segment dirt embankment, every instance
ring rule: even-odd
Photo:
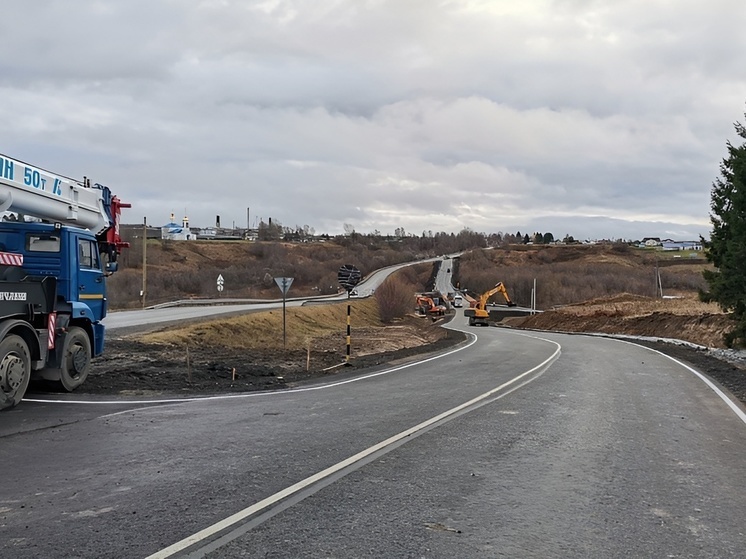
[[[347,360],[346,325],[346,304],[287,308],[285,337],[283,336],[282,311],[266,311],[225,319],[205,321],[178,328],[169,327],[155,332],[115,336],[108,339],[106,353],[96,360],[94,370],[77,392],[93,394],[148,395],[224,393],[286,388],[305,381],[343,375],[447,348],[463,340],[464,335],[440,327],[441,321],[435,323],[428,319],[409,316],[388,326],[381,323],[374,300],[358,300],[352,305],[350,356]]]
[[[706,304],[699,301],[695,295],[668,299],[657,299],[627,294],[597,299],[582,304],[570,305],[540,313],[524,319],[520,318],[507,319],[506,323],[513,327],[570,332],[591,332],[677,339],[712,348],[725,348],[723,336],[733,325],[731,319],[714,304]]]
[[[638,340],[642,345],[646,345],[692,365],[729,391],[739,400],[746,405],[746,352],[724,350],[723,334],[732,328],[732,320],[715,305],[702,303],[693,295],[675,299],[657,299],[624,294],[614,297],[604,298],[577,305],[571,305],[525,318],[507,318],[505,324],[517,328],[579,333],[600,333],[663,339],[668,341]]]

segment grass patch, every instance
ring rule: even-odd
[[[687,295],[675,298],[658,299],[632,294],[624,293],[615,296],[598,298],[586,302],[559,307],[556,312],[578,316],[590,316],[600,314],[630,317],[645,316],[657,312],[665,312],[677,315],[686,316],[707,314],[718,315],[724,313],[716,303],[704,303],[695,295]]]
[[[283,326],[282,309],[258,312],[236,317],[218,319],[201,323],[149,333],[139,338],[143,343],[179,346],[186,345],[254,349],[281,349],[283,345]],[[300,307],[290,307],[286,309],[286,335],[288,348],[304,348],[315,339],[333,334],[345,332],[347,323],[347,301],[341,303]],[[357,327],[382,327],[376,299],[351,300],[351,325],[353,330]]]

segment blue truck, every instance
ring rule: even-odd
[[[117,270],[117,255],[128,245],[119,236],[120,210],[131,206],[122,202],[105,186],[63,177],[0,154],[0,212],[4,212],[0,227],[0,410],[13,408],[21,402],[31,380],[45,381],[64,391],[72,391],[84,382],[90,371],[92,359],[104,351],[104,326],[102,322],[107,312],[106,277]]]

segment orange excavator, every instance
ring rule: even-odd
[[[423,295],[416,295],[416,306],[419,314],[431,316],[443,316],[445,313],[445,306],[436,303],[432,297]]]
[[[486,309],[487,302],[491,296],[497,293],[501,293],[506,301],[508,307],[513,307],[517,304],[513,302],[508,295],[507,291],[502,282],[498,282],[494,287],[481,295],[473,308],[473,315],[469,317],[469,325],[474,326],[478,325],[483,326],[488,326],[489,313]]]

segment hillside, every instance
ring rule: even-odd
[[[340,367],[345,359],[345,304],[288,309],[287,340],[283,345],[281,312],[269,311],[227,319],[206,320],[153,333],[121,333],[107,339],[107,354],[96,362],[96,371],[82,388],[83,392],[134,394],[226,392],[285,387],[304,380],[341,375],[448,347],[464,337],[410,313],[392,323],[382,323],[376,298],[354,301],[352,315],[352,358],[349,367]],[[715,348],[722,347],[722,335],[729,326],[729,318],[715,306],[698,302],[695,290],[702,285],[701,272],[707,264],[703,258],[677,258],[673,255],[606,246],[584,247],[526,247],[473,251],[463,255],[454,269],[454,281],[477,286],[504,280],[513,298],[523,305],[530,303],[530,290],[536,277],[538,308],[545,311],[530,318],[505,320],[504,325],[520,328],[633,335],[677,339]],[[232,243],[190,243],[160,244],[152,251],[158,263],[147,271],[166,285],[166,279],[198,272],[210,279],[210,288],[215,277],[233,262],[244,260],[261,269],[280,270],[279,275],[304,267],[320,270],[330,268],[336,281],[336,263],[349,261],[356,256],[339,246],[310,247],[301,245],[255,247]],[[712,358],[712,354],[683,347],[665,346],[665,350],[697,365],[746,400],[746,376],[740,366]],[[413,293],[432,278],[433,264],[408,267],[397,273],[397,283]],[[276,299],[279,293],[275,285],[245,285],[250,293]],[[306,279],[292,285],[307,295],[313,282]],[[662,286],[667,298],[653,297],[657,286]],[[174,299],[195,294],[176,291]]]
[[[503,249],[470,251],[462,256],[458,268],[458,280],[472,292],[482,293],[500,281],[504,283],[514,301],[523,306],[530,306],[532,289],[536,283],[536,308],[546,310],[561,305],[573,304],[626,293],[650,297],[660,296],[660,288],[665,296],[693,295],[706,286],[701,272],[709,265],[701,253],[668,252],[611,244],[559,246],[518,245]]]
[[[216,281],[219,274],[225,279],[222,297],[277,299],[280,293],[274,282],[274,277],[294,277],[290,296],[300,296],[337,293],[337,271],[342,265],[352,264],[366,274],[389,265],[420,260],[443,253],[440,246],[423,246],[417,237],[404,242],[360,237],[320,243],[251,242],[247,241],[170,241],[149,239],[146,252],[146,304],[153,304],[184,298],[217,298]],[[512,245],[504,248],[486,249],[466,248],[454,269],[454,283],[478,295],[501,281],[506,285],[513,299],[524,306],[530,304],[534,278],[537,282],[537,306],[543,309],[624,293],[655,296],[658,270],[664,295],[692,294],[704,285],[701,272],[708,264],[701,254],[678,254],[631,248],[624,245]],[[131,239],[132,247],[122,253],[120,271],[109,278],[109,297],[111,309],[141,307],[140,293],[143,288],[143,255],[141,239]]]
[[[150,239],[147,244],[146,257],[146,305],[188,298],[242,298],[277,299],[282,295],[274,281],[274,277],[293,277],[294,281],[288,296],[293,297],[338,293],[337,273],[340,267],[346,264],[354,265],[365,275],[377,269],[403,262],[410,262],[431,256],[394,243],[380,242],[364,245],[350,241],[344,245],[334,242],[314,243],[254,242],[246,241],[178,241]],[[140,295],[143,285],[143,254],[141,240],[134,239],[130,249],[123,252],[120,262],[120,270],[109,278],[108,289],[110,304],[113,309],[133,308],[142,306]],[[219,274],[224,278],[224,291],[218,293],[215,283]]]
[[[680,339],[709,347],[724,348],[723,334],[731,328],[730,318],[716,305],[699,302],[698,291],[707,287],[701,272],[711,267],[702,253],[670,252],[633,248],[623,245],[581,245],[541,247],[523,245],[509,249],[472,251],[462,257],[458,268],[460,281],[477,293],[500,280],[505,284],[513,300],[523,306],[530,307],[532,290],[536,284],[536,309],[545,311],[527,319],[510,319],[505,323],[517,327],[575,332],[594,332]]]

